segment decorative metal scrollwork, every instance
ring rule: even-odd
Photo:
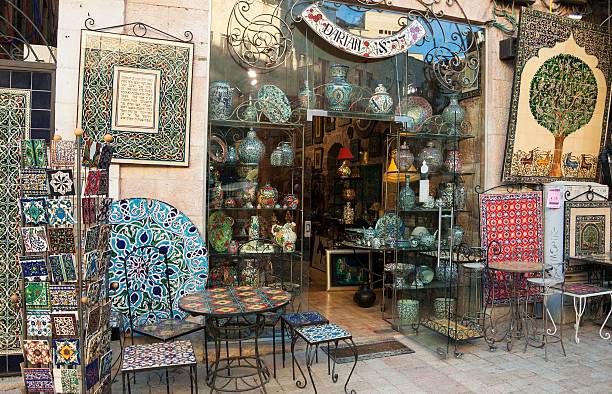
[[[264,13],[257,13],[253,6],[254,0],[238,0],[233,6],[227,26],[227,41],[231,53],[243,66],[268,71],[275,69],[283,64],[291,51],[293,42],[293,34],[290,26],[284,19],[281,13],[284,0],[280,0],[272,12]]]
[[[175,36],[147,24],[140,22],[136,22],[130,23],[99,28],[94,28],[95,21],[92,17],[88,17],[85,21],[85,26],[87,30],[100,32],[109,31],[117,29],[131,30],[132,35],[138,37],[146,37],[152,32],[153,32],[167,39],[188,43],[193,41],[193,33],[188,30],[183,32],[184,39]]]

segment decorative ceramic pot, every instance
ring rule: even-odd
[[[450,244],[452,239],[452,244],[453,246],[457,246],[462,243],[464,236],[464,231],[460,226],[456,225],[452,228],[452,230],[448,237],[448,243]]]
[[[376,237],[377,233],[375,229],[370,226],[368,229],[364,229],[363,236],[365,243],[371,245],[371,242],[374,237]]]
[[[375,88],[375,92],[370,99],[368,107],[372,113],[385,114],[390,113],[393,109],[393,100],[391,96],[387,91],[384,85],[378,84],[379,85]]]
[[[400,192],[399,197],[399,206],[401,210],[406,211],[411,209],[415,206],[416,198],[414,191],[410,187],[410,176],[406,174],[405,179],[405,184],[404,188]]]
[[[452,282],[450,281],[456,282],[458,276],[457,265],[452,263],[448,260],[440,260],[440,264],[436,266],[435,275],[438,280],[446,282]]]
[[[247,185],[240,194],[240,199],[243,206],[247,208],[252,208],[254,203],[256,202],[258,184],[255,182],[251,182],[247,184]]]
[[[443,208],[449,209],[453,206],[456,186],[453,182],[446,182],[444,183],[440,183],[439,188],[439,197],[441,201]]]
[[[283,154],[282,150],[278,147],[271,152],[270,159],[271,166],[275,166],[278,167],[283,166]]]
[[[379,237],[375,237],[371,239],[371,247],[375,249],[380,249],[382,245],[382,242],[380,238]]]
[[[258,204],[263,208],[274,208],[279,196],[277,189],[269,184],[265,184],[259,191],[258,198]]]
[[[412,231],[410,235],[413,237],[417,237],[419,238],[425,235],[429,235],[430,234],[428,229],[426,227],[420,226],[416,226]]]
[[[367,286],[362,285],[358,291],[354,294],[353,299],[355,303],[359,306],[363,308],[368,308],[374,305],[376,299],[376,295],[372,289]]]
[[[293,194],[289,194],[283,198],[283,206],[287,208],[288,209],[297,209],[299,205],[299,199],[297,195]]]
[[[227,197],[229,198],[226,198],[223,204],[225,208],[234,208],[238,206],[238,204],[235,198],[231,197]]]
[[[404,141],[399,148],[397,152],[397,164],[400,172],[407,172],[414,163],[414,156],[411,151],[406,141]]]
[[[294,158],[295,156],[295,152],[290,142],[282,142],[278,145],[282,153],[282,165],[288,167],[293,165]]]
[[[456,300],[453,298],[435,298],[433,303],[434,311],[434,315],[436,319],[448,320],[455,314],[456,308]]]
[[[427,249],[431,249],[435,246],[436,242],[436,237],[437,231],[433,234],[425,234],[420,236],[419,239],[419,245],[423,248]]]
[[[356,197],[356,194],[355,189],[348,187],[347,187],[342,190],[342,197],[344,201],[354,201]]]
[[[214,187],[210,189],[210,204],[211,208],[216,209],[221,208],[223,203],[223,197],[224,195],[221,182],[216,182]]]
[[[248,105],[244,107],[242,114],[242,119],[246,121],[252,122],[256,122],[258,119],[258,114],[256,109],[253,103],[251,96],[249,96],[249,103]]]
[[[424,285],[426,285],[430,284],[433,280],[435,276],[435,272],[428,266],[427,265],[418,266],[416,271],[418,280]]]
[[[444,169],[450,173],[460,173],[462,170],[462,163],[459,151],[454,149],[448,149],[446,159],[444,163]]]
[[[348,165],[348,161],[346,160],[344,160],[342,164],[338,169],[337,171],[337,175],[342,178],[346,178],[350,177],[351,173],[352,172],[350,167]]]
[[[233,89],[227,81],[213,81],[210,86],[209,95],[209,116],[211,120],[220,120],[229,118],[232,115],[233,105],[232,93]]]
[[[283,251],[288,252],[293,252],[295,249],[295,243],[297,239],[297,235],[295,231],[296,224],[292,222],[288,222],[281,226],[277,224],[272,225],[271,230],[273,236],[277,244],[283,247]]]
[[[237,155],[236,150],[234,146],[229,146],[228,149],[226,157],[225,163],[230,164],[235,164],[237,161]]]
[[[443,110],[441,115],[443,120],[448,126],[448,135],[459,135],[461,124],[465,117],[465,110],[458,102],[458,94],[454,94],[450,96],[450,102],[448,106]]]
[[[402,289],[406,289],[408,286],[406,279],[402,274],[397,274],[394,279],[394,285],[395,289],[401,290]]]
[[[314,108],[316,104],[316,97],[314,91],[310,89],[308,80],[306,80],[303,87],[298,94],[299,99],[301,107],[302,108],[306,109],[310,108]]]
[[[258,137],[254,129],[250,128],[251,129],[247,132],[247,136],[239,143],[238,150],[237,149],[238,157],[241,163],[249,165],[257,165],[261,160],[263,156],[265,148],[263,143]]]
[[[328,109],[334,111],[347,111],[351,102],[351,94],[354,86],[347,82],[347,78],[349,67],[341,64],[333,64],[330,68],[332,79],[325,87],[325,97],[328,105]]]
[[[354,211],[352,207],[350,202],[347,202],[345,206],[344,207],[343,214],[343,218],[344,224],[353,224],[354,218]]]
[[[251,222],[248,229],[248,234],[249,240],[259,239],[260,230],[259,217],[255,215],[251,217]]]
[[[400,322],[400,324],[419,324],[419,301],[411,299],[402,299],[397,301],[397,311]]]
[[[425,162],[429,168],[430,173],[435,172],[442,166],[443,162],[443,157],[442,153],[434,141],[429,141],[426,146],[418,155],[419,167]]]

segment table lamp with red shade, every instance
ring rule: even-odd
[[[348,160],[352,160],[354,157],[349,148],[345,147],[342,147],[339,152],[337,158],[339,160],[343,160],[342,165],[338,168],[337,172],[338,176],[342,178],[346,178],[350,177],[351,173],[351,169],[348,165]]]

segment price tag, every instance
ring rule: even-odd
[[[559,189],[551,189],[548,191],[546,207],[548,208],[555,209],[559,209],[561,206],[561,190]]]

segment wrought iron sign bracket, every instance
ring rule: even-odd
[[[186,38],[180,38],[145,23],[141,22],[135,22],[98,28],[94,28],[95,21],[92,17],[88,17],[85,21],[85,28],[90,31],[101,32],[111,32],[117,29],[122,29],[129,33],[131,30],[131,35],[138,37],[145,38],[152,32],[156,33],[164,37],[165,39],[185,43],[191,43],[193,40],[193,33],[188,30],[184,31],[183,36]]]

